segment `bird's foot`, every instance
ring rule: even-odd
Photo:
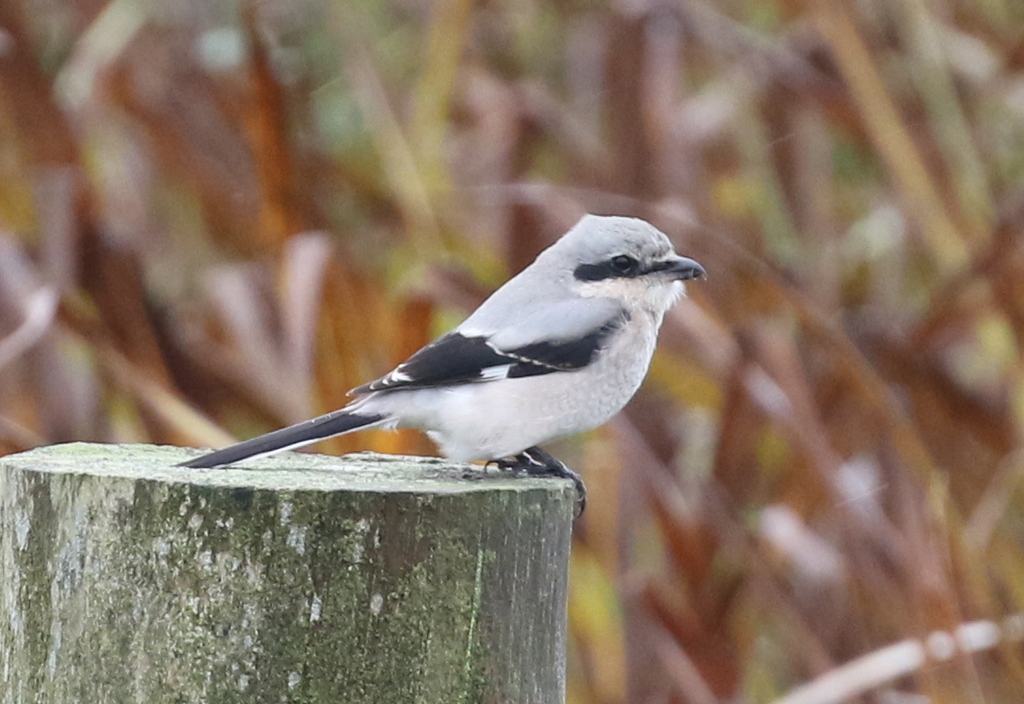
[[[514,457],[489,460],[485,464],[485,469],[493,465],[501,472],[506,472],[527,471],[520,459],[521,455]]]
[[[519,460],[519,456],[506,458],[494,459],[486,461],[483,466],[483,475],[486,475],[488,471],[493,466],[501,473],[507,473],[526,472],[527,470],[523,463]]]
[[[531,447],[512,458],[502,459],[492,461],[498,468],[504,470],[519,470],[535,476],[551,476],[571,479],[575,486],[577,495],[575,515],[577,519],[583,512],[586,506],[587,492],[582,477],[559,460],[538,447]]]

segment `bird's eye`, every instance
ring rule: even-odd
[[[635,270],[637,264],[637,260],[630,256],[626,255],[617,255],[610,260],[610,264],[615,271],[621,274],[628,274]]]

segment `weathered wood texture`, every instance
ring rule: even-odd
[[[5,704],[159,702],[439,703],[552,703],[564,701],[567,571],[574,493],[569,481],[490,475],[476,480],[463,478],[467,467],[432,459],[357,455],[340,458],[293,454],[254,462],[246,469],[191,470],[172,467],[188,455],[178,448],[74,444],[0,458],[0,703]]]

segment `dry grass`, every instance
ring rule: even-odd
[[[630,408],[608,427],[556,449],[588,476],[593,502],[578,532],[571,608],[570,703],[766,702],[844,663],[907,640],[797,701],[832,701],[842,689],[861,702],[1024,702],[1024,668],[1015,620],[969,655],[946,652],[937,636],[927,654],[913,640],[976,621],[1001,623],[1024,603],[1021,427],[1024,419],[1024,6],[1015,0],[623,0],[617,3],[438,0],[110,1],[9,0],[0,11],[0,451],[75,439],[217,445],[339,406],[347,389],[385,370],[450,325],[586,211],[639,215],[653,221],[711,273],[669,317],[649,382]],[[417,434],[366,434],[330,442],[326,450],[432,451]]]

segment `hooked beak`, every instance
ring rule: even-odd
[[[676,280],[684,281],[688,280],[706,278],[706,271],[701,264],[687,257],[678,256],[671,259],[659,262],[653,267],[653,270],[664,274]]]

